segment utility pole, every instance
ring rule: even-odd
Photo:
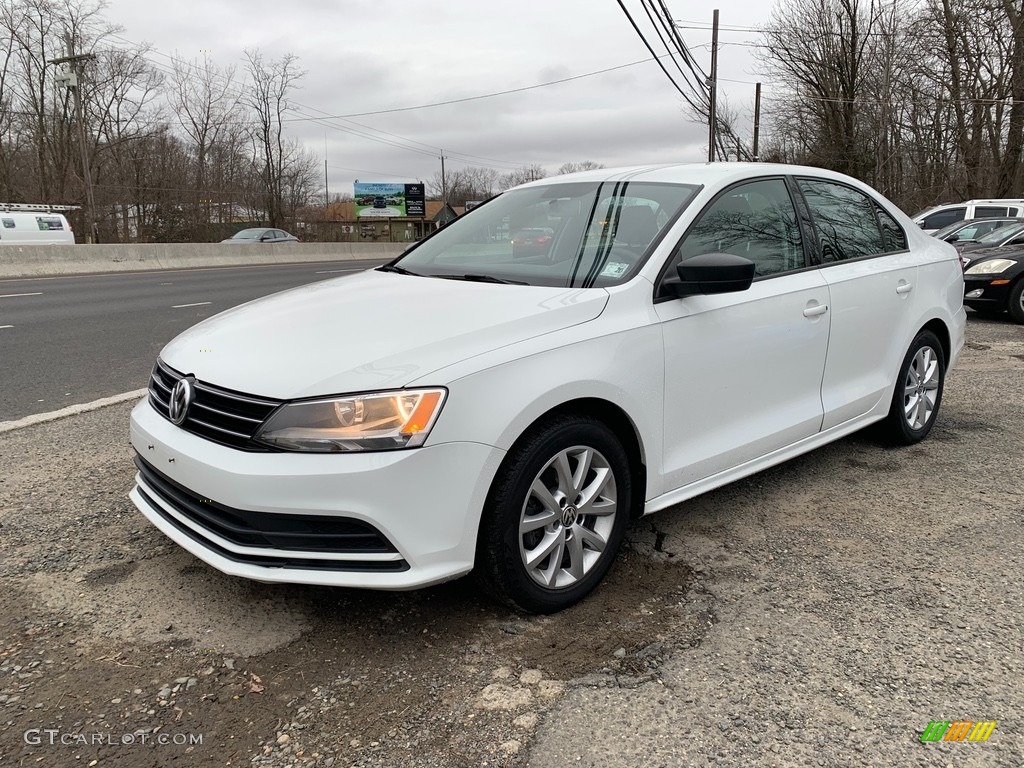
[[[719,20],[719,10],[714,8],[713,16],[711,55],[711,69],[708,81],[709,91],[709,135],[708,162],[714,162],[716,158],[716,123],[717,119],[716,110],[717,74],[717,55]]]
[[[759,139],[760,117],[761,91],[761,83],[757,82],[755,88],[754,124],[753,127],[753,144],[752,149],[754,162],[759,162]]]
[[[445,171],[445,157],[442,149],[442,153],[440,157],[441,169],[442,198],[443,205],[447,206],[447,189]]]
[[[67,55],[50,61],[53,64],[69,63],[73,71],[64,81],[74,94],[76,117],[79,130],[79,139],[83,171],[83,179],[86,189],[86,206],[85,215],[87,231],[85,240],[89,243],[98,243],[98,233],[95,221],[95,206],[90,165],[86,140],[86,133],[80,91],[83,76],[81,63],[96,58],[91,54],[75,54],[73,39],[70,33],[64,34]]]
[[[325,178],[325,217],[326,217],[330,202],[329,196],[328,173],[327,144],[327,137],[325,132],[325,156],[324,160]]]

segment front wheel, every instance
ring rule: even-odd
[[[513,608],[536,613],[553,613],[576,603],[596,587],[610,569],[621,543],[630,512],[633,489],[629,458],[613,432],[601,422],[584,416],[562,415],[530,434],[509,454],[491,490],[481,524],[477,555],[478,575],[486,590]]]
[[[923,439],[931,430],[940,406],[944,387],[945,361],[943,349],[937,337],[931,331],[923,330],[915,338],[907,352],[900,369],[888,416],[880,425],[883,436],[890,442],[903,445],[913,444]]]
[[[1018,278],[1015,284],[1011,287],[1008,298],[1007,310],[1014,321],[1020,324],[1024,324],[1024,276]]]

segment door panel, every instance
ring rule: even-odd
[[[826,429],[869,412],[881,399],[890,397],[892,384],[906,351],[918,274],[917,257],[904,253],[833,265],[820,271],[828,284],[832,302],[831,337],[821,392],[825,415],[822,429]]]
[[[819,432],[822,416],[820,388],[829,336],[830,303],[827,285],[817,269],[755,282],[746,292],[692,297],[655,305],[662,323],[666,359],[665,406],[665,490],[674,489],[736,466]]]

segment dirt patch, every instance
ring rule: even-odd
[[[19,548],[18,566],[34,564],[19,588],[0,595],[3,635],[11,639],[0,650],[0,765],[66,765],[72,761],[130,768],[153,766],[293,765],[517,765],[542,716],[568,688],[582,686],[633,687],[657,677],[662,664],[677,651],[696,645],[712,623],[690,572],[647,521],[635,523],[619,562],[593,597],[556,616],[530,617],[512,613],[481,596],[470,579],[412,593],[388,593],[283,585],[264,585],[223,576],[177,548],[138,560],[76,562],[62,572],[39,568],[35,553]],[[143,528],[143,535],[122,542],[129,550],[161,535]]]

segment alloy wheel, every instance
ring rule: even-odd
[[[519,524],[519,550],[527,573],[534,582],[547,589],[559,589],[577,584],[600,560],[606,549],[614,528],[618,504],[614,472],[605,456],[593,448],[585,446],[574,446],[559,452],[548,461],[534,479],[522,508]]]
[[[931,347],[923,346],[917,352],[908,370],[904,385],[904,417],[911,430],[921,430],[928,424],[936,407],[941,374],[939,358]]]

